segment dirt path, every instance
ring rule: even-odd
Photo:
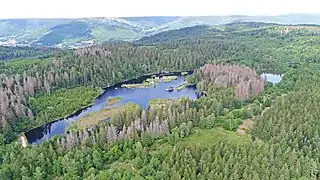
[[[252,119],[248,119],[244,121],[239,127],[236,132],[241,135],[245,135],[247,130],[248,130],[253,127],[254,122],[253,121]]]
[[[21,135],[20,138],[22,145],[22,147],[25,147],[23,148],[27,147],[27,141],[25,137],[26,136]]]
[[[243,122],[239,127],[236,132],[240,135],[245,135],[247,134],[246,131],[252,128],[254,123],[254,121],[253,121],[256,117],[256,116],[251,119],[248,119]],[[270,110],[270,107],[266,107],[259,116],[262,116],[269,108]]]
[[[260,116],[264,116],[263,115],[266,111],[270,109],[270,107],[266,107],[262,112]]]
[[[253,118],[245,120],[238,128],[236,132],[240,135],[245,135],[247,134],[246,131],[252,128],[254,123],[254,119],[255,121],[256,117],[261,116],[263,116],[265,112],[266,112],[271,108],[269,107],[265,107],[262,111],[260,115],[256,116],[253,117]],[[288,94],[282,94],[281,97],[284,97]]]

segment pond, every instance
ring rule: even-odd
[[[169,75],[175,75],[179,77],[177,79],[170,82],[163,82],[157,83],[155,87],[141,88],[137,88],[133,89],[121,87],[122,84],[142,83],[146,79],[151,77],[151,75],[146,76],[136,79],[127,81],[105,89],[104,93],[99,96],[95,101],[93,105],[83,109],[72,115],[66,118],[62,119],[52,122],[31,130],[25,133],[27,139],[29,144],[38,144],[57,135],[60,135],[66,133],[67,128],[75,121],[79,120],[85,116],[90,113],[96,112],[106,107],[113,107],[120,106],[126,103],[130,102],[138,104],[144,108],[148,108],[148,102],[153,99],[158,98],[175,99],[183,97],[187,97],[191,99],[197,99],[196,91],[195,87],[187,87],[181,90],[165,91],[169,86],[177,87],[186,83],[186,76],[183,76],[179,73],[172,73]],[[121,97],[121,101],[115,104],[108,106],[108,98]]]
[[[268,82],[270,82],[274,84],[276,84],[280,82],[282,78],[282,76],[283,75],[279,74],[264,73],[260,76],[264,78],[265,77],[266,77]]]

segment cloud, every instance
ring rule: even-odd
[[[0,18],[64,18],[87,17],[110,17],[133,16],[188,16],[211,15],[273,15],[291,13],[320,13],[320,0],[314,0],[258,0],[155,0],[157,1],[151,0],[4,0],[1,3],[2,10],[0,12]]]

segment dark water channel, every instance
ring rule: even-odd
[[[196,99],[197,97],[195,93],[195,87],[187,87],[180,91],[175,90],[171,92],[164,91],[170,86],[177,87],[186,82],[186,76],[181,76],[180,73],[173,73],[165,75],[177,75],[180,77],[177,79],[167,83],[163,82],[158,83],[156,87],[142,88],[133,89],[125,88],[121,88],[122,82],[116,85],[105,89],[105,90],[95,101],[93,105],[83,109],[72,115],[66,118],[60,119],[56,121],[52,122],[31,130],[25,133],[27,139],[29,144],[38,144],[46,140],[51,138],[56,135],[60,135],[66,133],[67,128],[71,125],[71,123],[80,119],[90,113],[96,112],[106,107],[114,107],[122,105],[129,102],[135,103],[139,105],[144,108],[148,108],[148,102],[153,99],[158,98],[164,98],[175,99],[183,97],[188,97],[191,99]],[[105,106],[108,102],[107,98],[118,97],[119,95],[122,99],[120,102],[111,106]],[[151,75],[147,75],[137,79],[131,80],[124,82],[124,84],[141,83],[146,79],[151,77]]]

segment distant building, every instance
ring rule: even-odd
[[[17,45],[17,41],[13,39],[9,39],[11,40],[4,41],[0,41],[0,45],[3,46],[16,46]]]
[[[8,40],[7,43],[8,46],[15,46],[17,44],[16,40],[12,39],[10,40]]]

